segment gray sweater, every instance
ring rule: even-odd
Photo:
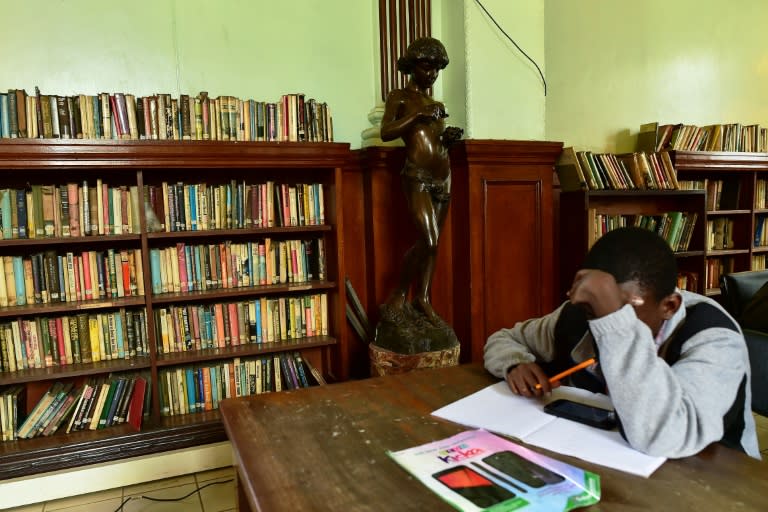
[[[637,318],[632,307],[626,304],[622,309],[601,318],[589,321],[589,333],[570,353],[577,363],[593,354],[595,343],[599,353],[599,365],[613,404],[622,423],[624,435],[631,446],[638,450],[652,455],[676,458],[694,455],[710,444],[722,440],[724,433],[724,417],[732,406],[740,386],[746,375],[744,422],[740,443],[744,451],[752,457],[760,458],[751,406],[749,362],[744,338],[740,331],[721,327],[707,327],[696,333],[682,344],[679,358],[672,366],[660,357],[650,329]],[[546,316],[517,323],[513,328],[500,330],[489,337],[484,350],[485,368],[495,376],[503,379],[509,366],[525,362],[552,361],[556,354],[554,328],[565,303]],[[716,302],[701,295],[681,290],[682,306],[662,329],[662,334],[670,337],[685,320],[686,308],[701,302],[707,302],[732,319]]]

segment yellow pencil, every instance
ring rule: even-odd
[[[553,383],[560,380],[565,377],[585,368],[595,363],[597,361],[593,358],[589,358],[581,363],[558,374],[548,379],[550,383]],[[535,388],[540,389],[542,385],[536,384]]]

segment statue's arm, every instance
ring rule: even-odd
[[[414,123],[424,119],[438,119],[446,116],[444,107],[441,103],[437,102],[424,106],[410,102],[402,89],[391,91],[385,104],[385,111],[381,123],[380,137],[384,141],[389,141],[404,136],[407,131],[411,129]]]

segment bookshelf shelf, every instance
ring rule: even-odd
[[[333,228],[329,225],[314,225],[310,226],[294,226],[244,229],[212,230],[188,231],[180,231],[165,233],[156,232],[147,234],[148,240],[174,240],[179,239],[190,240],[198,238],[235,238],[239,237],[246,238],[251,238],[255,236],[267,236],[291,234],[302,234],[323,233],[331,231]]]
[[[0,190],[28,190],[33,185],[52,186],[56,192],[72,184],[107,184],[115,190],[127,190],[128,201],[133,187],[147,204],[130,208],[132,233],[0,240],[0,257],[28,258],[53,248],[59,256],[89,252],[104,254],[128,251],[141,262],[134,277],[140,284],[138,294],[119,297],[0,307],[0,337],[5,347],[17,348],[2,330],[16,322],[41,323],[84,316],[98,317],[105,340],[120,339],[127,349],[137,344],[137,354],[131,358],[47,366],[43,358],[37,367],[10,370],[5,356],[0,371],[0,394],[21,384],[25,392],[18,407],[28,415],[53,383],[72,384],[74,390],[92,379],[143,377],[147,382],[141,431],[123,423],[101,429],[64,432],[64,427],[52,435],[0,442],[0,480],[221,441],[226,438],[216,410],[163,417],[163,404],[174,397],[163,381],[165,373],[217,364],[231,364],[235,358],[282,358],[295,353],[326,377],[344,381],[348,376],[348,350],[345,331],[343,234],[339,224],[341,217],[341,171],[349,159],[349,144],[331,143],[5,139],[0,144]],[[322,240],[325,279],[181,293],[152,294],[150,251],[169,247],[231,243],[246,244],[265,237],[280,241]],[[224,189],[232,183],[254,186],[268,182],[288,186],[312,186],[321,191],[324,222],[314,225],[255,227],[198,231],[148,232],[147,210],[156,206],[148,201],[148,190],[166,183],[181,187],[204,184]],[[242,344],[224,348],[161,354],[161,311],[174,309],[190,311],[199,304],[212,307],[222,304],[291,300],[322,295],[328,334],[266,343],[240,340]],[[128,311],[144,335],[132,331],[134,338],[120,338],[107,322],[110,314],[115,320]],[[287,323],[313,319],[308,308],[305,315],[285,317]],[[106,280],[110,269],[104,259],[104,275],[90,274]],[[60,267],[58,272],[61,285],[66,280]],[[146,356],[138,347],[144,339]],[[112,212],[103,201],[103,212]],[[242,270],[233,262],[232,272]],[[174,329],[193,328],[191,323]]]
[[[675,225],[670,213],[679,212],[677,236],[670,234],[667,240],[676,239],[678,248],[675,252],[682,283],[684,278],[688,288],[700,292],[704,291],[701,279],[705,270],[705,233],[703,219],[705,215],[705,193],[701,190],[597,190],[568,191],[560,193],[560,246],[569,248],[570,258],[560,258],[561,292],[564,296],[571,283],[571,279],[581,266],[584,257],[593,243],[606,230],[623,225],[632,225],[637,219],[653,219],[660,225],[663,221]]]
[[[19,306],[12,306],[0,308],[0,319],[38,315],[47,315],[61,313],[68,313],[118,308],[122,308],[136,306],[141,306],[145,304],[145,298],[142,296],[126,297],[105,300],[95,300],[64,303],[48,304],[39,304]]]
[[[253,296],[256,292],[260,295],[270,295],[310,291],[333,290],[338,284],[333,282],[315,282],[301,283],[286,285],[264,285],[256,287],[248,287],[208,290],[154,295],[152,299],[153,303],[158,305],[163,304],[202,301],[207,301],[217,299],[227,300],[233,298],[240,297]]]
[[[149,357],[137,357],[130,359],[120,359],[101,361],[94,363],[81,363],[43,368],[34,368],[8,373],[0,373],[0,386],[23,383],[47,381],[53,379],[63,379],[102,374],[111,372],[132,371],[150,368],[151,364]]]
[[[705,188],[712,183],[722,183],[723,195],[729,195],[728,206],[721,209],[711,208],[718,198],[713,197],[711,186],[708,192],[708,205],[705,217],[707,223],[730,221],[731,248],[714,250],[710,249],[706,251],[707,280],[707,295],[719,295],[719,278],[723,273],[764,269],[766,260],[766,242],[754,243],[761,233],[763,220],[768,213],[764,197],[758,197],[761,193],[765,193],[764,181],[768,179],[768,153],[670,151],[670,156],[677,171],[679,180],[694,180],[706,182]]]
[[[707,216],[711,217],[714,216],[737,215],[748,215],[752,213],[750,210],[740,209],[738,210],[707,210]]]
[[[158,356],[156,365],[160,367],[223,359],[256,355],[271,354],[289,351],[303,350],[309,348],[324,347],[336,344],[336,339],[328,336],[315,336],[317,337],[295,339],[288,342],[276,342],[261,344],[249,344],[219,349],[207,349],[196,351],[164,354]]]

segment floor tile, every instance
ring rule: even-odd
[[[81,506],[85,504],[97,503],[117,499],[119,500],[122,496],[122,488],[113,489],[64,498],[57,500],[52,500],[45,503],[45,511],[47,512]],[[118,503],[115,508],[120,505]]]
[[[143,495],[154,498],[169,499],[175,501],[154,501],[146,499],[133,499],[125,504],[123,508],[123,512],[203,512],[200,495],[194,482],[172,487],[159,488],[152,491],[145,491],[131,495],[126,492],[125,498],[132,497],[137,497]],[[176,499],[186,496],[182,501]]]
[[[121,497],[115,497],[113,498],[95,502],[85,502],[64,508],[49,508],[47,502],[43,511],[46,512],[54,510],[58,512],[113,512],[118,509],[122,502]]]
[[[195,485],[194,475],[190,474],[177,477],[146,482],[129,486],[123,487],[123,495],[127,496],[151,492],[155,490],[184,485],[191,484]]]
[[[233,509],[236,504],[236,489],[233,475],[219,480],[212,480],[199,484],[201,498],[204,512],[220,512]]]
[[[213,470],[196,473],[195,476],[198,486],[201,482],[205,482],[211,480],[221,479],[234,478],[235,472],[234,468],[231,466],[227,466],[229,467],[215,469]]]

